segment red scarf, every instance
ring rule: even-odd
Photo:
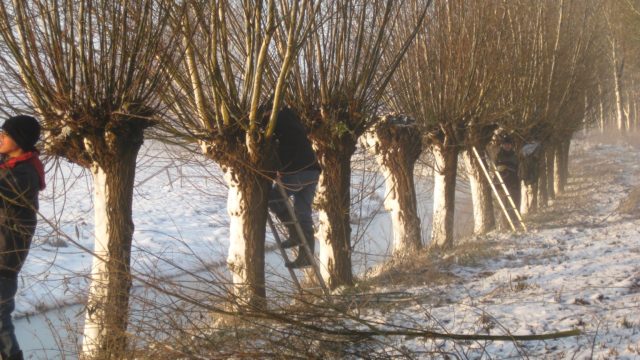
[[[39,180],[40,190],[42,190],[46,187],[45,180],[44,171],[44,167],[38,156],[38,152],[34,151],[30,151],[23,154],[19,156],[7,159],[5,162],[0,164],[0,169],[13,169],[19,163],[23,162],[27,162],[31,164],[36,170],[39,176]]]

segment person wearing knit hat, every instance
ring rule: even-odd
[[[2,125],[2,130],[10,136],[20,148],[26,152],[31,151],[36,151],[35,145],[39,138],[40,134],[40,126],[37,120],[30,116],[21,115],[9,118]]]
[[[45,188],[44,169],[35,146],[40,136],[40,125],[36,119],[30,116],[21,115],[7,119],[1,127],[0,138],[0,154],[5,159],[0,164],[0,354],[2,359],[20,360],[24,358],[16,338],[11,316],[15,306],[15,295],[17,291],[18,274],[27,256],[37,223],[38,198],[39,192]]]

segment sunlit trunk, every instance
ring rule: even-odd
[[[618,70],[619,62],[618,55],[617,57],[616,42],[611,40],[612,56],[612,61],[611,61],[614,84],[615,106],[615,115],[617,127],[618,131],[625,131],[625,121],[623,111],[623,107],[621,77],[620,71]]]
[[[492,189],[476,157],[469,151],[465,151],[462,155],[469,178],[473,208],[474,230],[474,234],[482,234],[492,230],[495,226],[495,221],[492,198]]]
[[[355,150],[355,141],[347,140],[341,143],[335,142],[330,146],[325,146],[314,141],[318,159],[322,170],[317,188],[316,201],[318,206],[319,220],[317,235],[320,247],[319,254],[321,272],[325,281],[332,290],[340,286],[351,286],[353,281],[351,256],[352,252],[351,246],[350,207],[350,180],[351,174],[350,159]]]
[[[638,103],[637,99],[634,99],[633,102],[633,113],[632,111],[633,117],[633,122],[634,128],[637,132],[640,127],[639,121],[640,113],[639,115]]]
[[[537,209],[537,203],[538,195],[537,197],[538,187],[538,182],[534,182],[530,184],[525,184],[523,181],[522,186],[522,191],[520,211],[523,216],[527,214],[534,213]]]
[[[83,340],[83,351],[86,356],[102,359],[118,359],[125,355],[127,340],[126,330],[128,321],[129,293],[131,287],[130,260],[131,248],[134,226],[132,219],[132,201],[137,154],[142,144],[142,129],[137,137],[133,134],[115,151],[116,155],[99,163],[95,162],[91,165],[94,188],[95,239],[93,263],[91,273],[91,281],[85,318]]]
[[[543,147],[538,166],[538,180],[537,201],[538,208],[547,207],[549,198],[548,195],[548,187],[547,182],[548,178],[547,173],[546,148],[549,146],[545,144]]]
[[[560,194],[564,192],[564,189],[567,183],[568,175],[569,152],[571,140],[570,139],[561,142],[555,149],[554,182],[554,190],[556,194]]]
[[[545,173],[547,177],[546,183],[547,187],[547,195],[549,200],[555,199],[554,182],[555,182],[554,178],[555,150],[557,146],[555,145],[551,145],[546,148],[544,157],[546,162],[546,168]]]
[[[634,107],[635,102],[633,98],[633,93],[630,89],[626,93],[626,101],[624,101],[624,115],[626,120],[627,128],[631,132],[636,130],[635,116]],[[632,90],[635,84],[631,81],[630,87]]]
[[[634,93],[630,91],[629,94],[629,100],[628,104],[629,108],[629,122],[633,131],[638,131],[638,115],[637,100],[633,98]]]
[[[233,285],[233,297],[232,304],[239,310],[258,310],[264,307],[266,294],[265,289],[265,230],[270,182],[244,166],[240,168],[223,167],[226,182],[228,186],[227,210],[230,218],[229,249],[227,260],[228,267],[232,275]]]
[[[598,105],[599,113],[599,122],[598,120],[600,133],[604,133],[605,127],[604,105],[604,98],[602,92],[602,87],[599,82],[598,85],[598,101],[599,107]]]
[[[447,248],[453,246],[455,195],[456,178],[457,174],[458,150],[455,146],[443,146],[438,144],[433,146],[433,152],[435,161],[434,166],[434,198],[431,245],[436,247]]]
[[[384,204],[386,209],[390,212],[392,222],[393,242],[393,255],[400,256],[412,253],[422,246],[421,236],[420,221],[417,211],[417,202],[414,181],[414,165],[421,152],[421,137],[415,126],[396,122],[401,120],[384,118],[373,130],[366,133],[362,138],[370,151],[374,154],[384,176],[386,189]]]
[[[538,207],[538,202],[539,196],[538,191],[539,183],[541,180],[540,170],[542,160],[539,158],[544,157],[544,153],[540,147],[540,143],[531,143],[523,146],[520,152],[524,155],[520,158],[521,182],[521,192],[520,211],[521,215],[524,215],[536,212]]]

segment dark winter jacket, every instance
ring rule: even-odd
[[[38,196],[40,189],[44,187],[43,173],[41,165],[37,159],[39,168],[31,161],[25,161],[17,162],[13,168],[0,168],[0,277],[15,278],[20,270],[27,256],[36,225],[36,214],[38,207]]]
[[[498,168],[501,176],[506,185],[519,182],[518,171],[518,161],[517,154],[513,151],[506,151],[501,148],[498,153],[496,157],[496,165]]]
[[[320,170],[314,151],[308,138],[306,130],[296,115],[291,109],[285,108],[278,113],[278,116],[274,136],[277,143],[277,154],[279,162],[278,171],[285,173],[293,173],[304,170]]]

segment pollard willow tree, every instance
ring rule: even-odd
[[[265,229],[269,189],[273,178],[267,173],[274,170],[272,137],[287,75],[295,62],[300,44],[308,30],[309,19],[313,18],[317,6],[308,1],[245,1],[241,3],[222,1],[188,1],[183,3],[173,20],[173,29],[181,38],[181,47],[172,61],[165,64],[164,68],[171,81],[170,90],[165,93],[165,101],[172,110],[171,115],[163,124],[169,133],[198,144],[203,154],[221,165],[229,189],[227,204],[230,221],[230,245],[227,262],[233,278],[232,301],[235,309],[247,311],[265,306]],[[284,29],[284,36],[276,36],[278,29]]]
[[[626,43],[624,35],[629,33],[623,27],[625,23],[621,21],[621,16],[620,12],[628,6],[620,1],[609,1],[603,8],[603,16],[606,25],[605,29],[607,36],[607,46],[608,50],[606,53],[609,59],[610,68],[613,87],[612,92],[615,97],[614,101],[615,119],[617,130],[623,132],[629,129],[628,117],[624,110],[624,86],[623,79],[626,56],[625,47]]]
[[[396,27],[407,18],[403,12],[408,3],[404,1],[380,0],[336,0],[322,7],[322,11],[301,53],[301,60],[295,64],[290,83],[292,93],[289,101],[301,115],[306,124],[322,170],[316,196],[319,213],[319,228],[317,235],[320,246],[320,266],[323,277],[330,287],[349,286],[353,283],[351,256],[350,199],[351,158],[356,148],[357,140],[376,118],[380,99],[390,78],[414,36],[416,31],[405,36],[396,36]],[[425,1],[411,8],[414,12],[407,25],[416,28],[422,21],[430,1]]]
[[[466,127],[472,120],[481,118],[488,107],[486,103],[491,93],[493,79],[490,67],[491,57],[483,45],[491,40],[492,33],[487,27],[491,24],[486,22],[481,7],[464,1],[435,1],[426,21],[418,33],[416,40],[407,53],[393,79],[389,98],[395,110],[410,115],[420,123],[427,143],[434,155],[434,197],[431,244],[436,247],[448,248],[453,245],[454,203],[458,161],[458,156],[464,144]]]
[[[469,73],[472,81],[477,81],[478,94],[475,98],[477,102],[465,124],[464,139],[464,149],[461,154],[469,180],[473,210],[474,228],[474,234],[481,234],[486,233],[495,227],[496,221],[494,214],[493,195],[490,181],[487,177],[475,153],[476,151],[481,157],[486,169],[488,169],[486,161],[487,148],[493,137],[499,121],[509,109],[510,104],[500,101],[505,79],[505,63],[511,60],[511,50],[507,42],[508,30],[504,26],[504,21],[507,15],[504,5],[496,2],[489,2],[467,9],[468,15],[462,15],[465,19],[465,25],[472,28],[474,32],[474,49],[470,58],[469,71],[475,71],[477,76],[473,79],[473,73]]]
[[[513,61],[507,70],[511,81],[505,85],[504,100],[512,103],[511,112],[501,121],[501,126],[516,133],[521,142],[538,142],[542,148],[540,159],[524,159],[525,163],[529,161],[539,161],[538,167],[532,166],[536,173],[535,179],[525,185],[521,207],[523,213],[534,212],[537,206],[545,206],[553,188],[553,170],[556,146],[571,139],[576,123],[582,123],[585,111],[584,95],[586,91],[596,92],[594,77],[595,69],[596,30],[593,25],[595,2],[588,1],[562,0],[558,1],[541,1],[532,6],[527,2],[515,2],[508,4],[509,14],[506,22],[512,33]]]
[[[126,346],[129,292],[131,286],[130,257],[134,224],[132,220],[132,196],[137,154],[143,142],[144,129],[152,125],[159,108],[157,92],[164,82],[156,59],[166,52],[172,52],[170,39],[164,31],[167,23],[168,2],[157,0],[128,1],[86,0],[64,1],[48,0],[16,1],[0,1],[0,31],[5,49],[0,55],[5,73],[4,81],[13,83],[4,89],[14,99],[25,99],[18,107],[36,114],[43,121],[45,151],[92,170],[94,193],[95,232],[94,256],[84,329],[83,348],[85,355],[101,358],[120,358]]]
[[[391,216],[393,240],[392,249],[394,256],[398,257],[413,254],[422,247],[420,220],[417,209],[417,201],[414,178],[414,170],[415,164],[422,151],[422,138],[414,120],[405,116],[388,114],[384,116],[362,135],[361,141],[374,155],[384,177],[385,181],[385,191],[384,204]]]
[[[568,51],[569,55],[565,62],[564,68],[566,72],[564,81],[558,81],[557,87],[564,90],[556,99],[554,118],[554,141],[551,148],[550,163],[547,168],[549,182],[547,186],[553,189],[553,194],[562,194],[567,183],[569,174],[569,152],[572,138],[577,131],[587,126],[589,121],[594,121],[595,117],[589,115],[596,110],[596,102],[587,100],[595,97],[598,90],[598,80],[603,74],[599,73],[602,61],[600,52],[606,39],[598,25],[601,19],[596,13],[601,4],[589,1],[573,3],[568,9],[570,13],[565,35],[566,41],[562,45],[561,53]]]
[[[601,13],[601,19],[604,26],[603,32],[606,36],[606,47],[604,47],[604,57],[607,61],[609,69],[605,76],[605,87],[610,89],[613,105],[615,125],[618,131],[623,132],[637,130],[638,126],[637,122],[638,114],[637,102],[638,82],[638,56],[640,35],[638,29],[638,10],[640,3],[636,0],[614,0],[603,3]]]

